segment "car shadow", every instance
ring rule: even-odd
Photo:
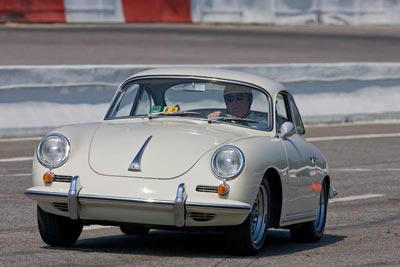
[[[44,249],[59,250],[69,250],[90,253],[105,253],[128,254],[163,256],[198,257],[221,257],[221,255],[231,255],[230,251],[226,247],[224,236],[221,232],[186,232],[164,231],[153,231],[146,235],[137,236],[117,235],[94,238],[79,239],[77,243],[72,247],[58,247],[45,246]],[[343,236],[325,234],[321,241],[314,243],[296,243],[291,240],[289,231],[281,230],[271,230],[265,244],[257,256],[262,257],[285,255],[310,250],[343,241],[347,237]]]

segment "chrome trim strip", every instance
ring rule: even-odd
[[[152,206],[156,205],[165,206],[169,206],[173,207],[174,203],[173,201],[160,200],[154,199],[146,199],[132,198],[124,197],[108,196],[90,195],[81,194],[79,197],[80,202],[101,202],[109,204],[115,203],[116,204],[138,205],[148,205]]]
[[[207,193],[218,193],[217,190],[218,187],[216,186],[200,185],[199,184],[196,188],[197,193],[198,192]]]
[[[33,198],[38,196],[46,198],[61,198],[65,199],[69,196],[67,195],[69,194],[63,193],[47,192],[31,190],[28,189],[23,193],[29,197]]]
[[[128,171],[132,171],[139,172],[141,171],[141,159],[147,145],[152,138],[152,136],[149,136],[137,154],[134,159],[131,163],[129,169],[128,167]]]
[[[250,205],[242,205],[226,204],[228,205],[222,204],[207,203],[191,202],[187,202],[186,204],[186,208],[188,209],[192,207],[195,208],[213,209],[222,210],[241,211],[246,212],[250,212],[252,208]]]
[[[314,213],[305,213],[307,214],[293,215],[288,217],[281,220],[281,223],[286,223],[292,221],[307,219],[314,220],[316,216],[316,214]]]
[[[68,205],[69,217],[74,220],[80,219],[79,218],[79,209],[78,194],[82,187],[79,182],[79,176],[74,176],[72,179],[68,193]]]
[[[175,225],[178,227],[183,227],[185,224],[186,215],[185,212],[185,204],[187,197],[187,195],[185,191],[185,187],[184,183],[180,183],[178,187],[176,196],[174,204],[175,216]]]
[[[73,177],[72,176],[58,175],[54,175],[53,183],[54,182],[69,183],[71,183]]]

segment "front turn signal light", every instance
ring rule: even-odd
[[[43,181],[46,183],[52,183],[54,179],[54,173],[53,173],[50,171],[49,171],[43,174]]]
[[[230,189],[228,185],[229,184],[223,183],[219,185],[217,189],[217,191],[220,196],[224,196],[228,194]]]

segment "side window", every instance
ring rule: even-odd
[[[284,122],[291,121],[290,118],[290,114],[288,111],[286,96],[281,94],[278,94],[276,102],[276,111],[277,129],[279,130],[281,126]]]
[[[305,130],[300,114],[294,101],[292,97],[290,99],[290,106],[293,114],[295,126],[296,128],[296,132],[301,135],[305,134]]]

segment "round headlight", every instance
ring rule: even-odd
[[[239,175],[242,170],[244,166],[245,161],[244,156],[241,150],[235,146],[227,145],[229,146],[224,146],[220,148],[213,154],[211,162],[211,166],[214,173],[217,177],[221,179],[226,180],[232,179]]]
[[[64,136],[60,134],[54,134],[50,134],[44,137],[39,143],[36,152],[37,157],[40,163],[45,167],[51,169],[59,167],[64,164],[67,160],[70,152],[70,145],[68,139]]]

